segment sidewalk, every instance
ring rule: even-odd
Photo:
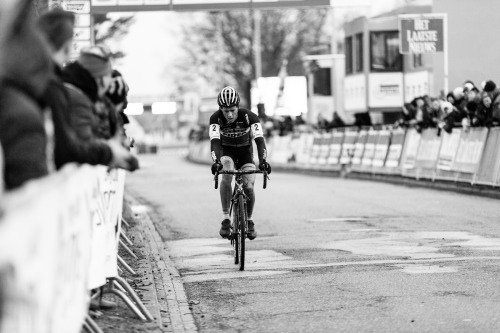
[[[122,300],[115,296],[107,294],[104,298],[117,303],[117,308],[101,312],[104,314],[95,320],[105,333],[150,332],[154,333],[173,332],[198,332],[195,324],[179,273],[167,253],[164,243],[156,230],[146,207],[137,202],[134,198],[126,194],[124,199],[130,204],[124,210],[124,219],[130,224],[130,228],[123,227],[126,234],[134,244],[129,248],[137,255],[138,259],[134,258],[120,246],[119,254],[136,273],[134,276],[125,270],[119,275],[127,280],[134,289],[154,318],[155,322],[144,322],[138,319]]]

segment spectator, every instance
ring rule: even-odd
[[[429,116],[431,120],[431,126],[433,127],[437,127],[444,118],[445,115],[441,107],[441,101],[437,98],[430,98],[429,112]]]
[[[107,92],[106,93],[105,98],[109,100],[113,108],[113,112],[115,112],[118,116],[117,120],[118,124],[117,132],[114,136],[120,137],[126,146],[130,146],[132,141],[126,142],[127,137],[126,136],[125,125],[130,123],[128,117],[124,112],[128,105],[128,102],[127,98],[129,89],[128,85],[123,78],[122,74],[118,70],[113,70],[112,75],[113,80]]]
[[[431,120],[424,98],[420,97],[413,99],[412,104],[415,109],[414,127],[416,128],[419,133],[424,129],[428,128],[431,124]]]
[[[333,112],[333,117],[332,121],[329,126],[330,129],[336,128],[345,127],[345,122],[340,117],[336,111]]]
[[[102,106],[102,99],[112,81],[112,71],[110,55],[104,47],[96,46],[83,50],[77,60],[65,66],[63,70],[63,79],[66,83],[67,89],[71,103],[72,126],[76,129],[80,140],[89,141],[97,137],[108,139],[110,136],[112,125],[109,120],[106,108]]]
[[[320,112],[317,117],[317,128],[320,130],[326,130],[328,127],[328,122]]]
[[[405,103],[402,108],[402,110],[400,118],[396,123],[395,125],[401,127],[407,128],[413,125],[415,121],[415,110],[414,106],[410,103]]]
[[[71,113],[69,97],[62,80],[62,67],[69,59],[73,36],[74,14],[60,9],[56,9],[45,13],[39,17],[37,24],[38,28],[46,38],[54,64],[54,73],[44,94],[45,100],[50,109],[54,126],[55,145],[54,154],[56,168],[60,168],[65,164],[71,162],[108,165],[119,167],[131,170],[128,161],[133,158],[127,151],[115,142],[107,142],[100,140],[83,141],[79,140],[76,130],[71,125]]]
[[[2,36],[0,47],[1,90],[0,95],[0,144],[4,150],[5,168],[3,177],[6,190],[12,190],[21,186],[28,180],[45,176],[49,171],[46,149],[48,139],[45,131],[44,122],[42,97],[49,80],[52,69],[50,56],[42,38],[35,31],[33,21],[31,0],[15,1],[11,12],[5,9],[7,5],[3,1],[0,7],[0,32]]]

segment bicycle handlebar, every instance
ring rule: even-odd
[[[219,188],[218,187],[218,178],[219,174],[240,175],[249,174],[253,174],[262,173],[263,175],[263,188],[266,189],[267,185],[267,180],[270,179],[266,171],[260,170],[221,170],[223,171],[216,172],[214,177],[215,185],[215,189]]]

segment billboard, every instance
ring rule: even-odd
[[[307,7],[330,6],[330,0],[237,0],[147,0],[92,0],[92,13],[101,13],[127,11],[218,11],[244,9],[266,9],[290,7]]]
[[[413,53],[414,54],[443,52],[445,43],[445,21],[446,19],[445,14],[421,14],[417,15],[399,15],[400,47],[400,53],[405,54]]]

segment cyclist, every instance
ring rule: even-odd
[[[259,169],[271,174],[271,166],[266,161],[267,153],[262,126],[257,115],[244,108],[239,108],[240,96],[234,88],[228,86],[222,89],[218,95],[217,102],[220,108],[210,118],[209,134],[211,145],[211,151],[213,162],[211,169],[213,174],[222,170],[256,170],[253,158],[252,136],[257,146],[259,162]],[[230,235],[230,217],[229,212],[232,193],[232,175],[222,175],[220,189],[223,217],[221,225],[220,234],[224,239]],[[252,216],[255,200],[254,188],[255,174],[244,175],[244,190],[249,199],[247,203],[248,227],[248,238],[253,241],[256,237],[255,225]]]

